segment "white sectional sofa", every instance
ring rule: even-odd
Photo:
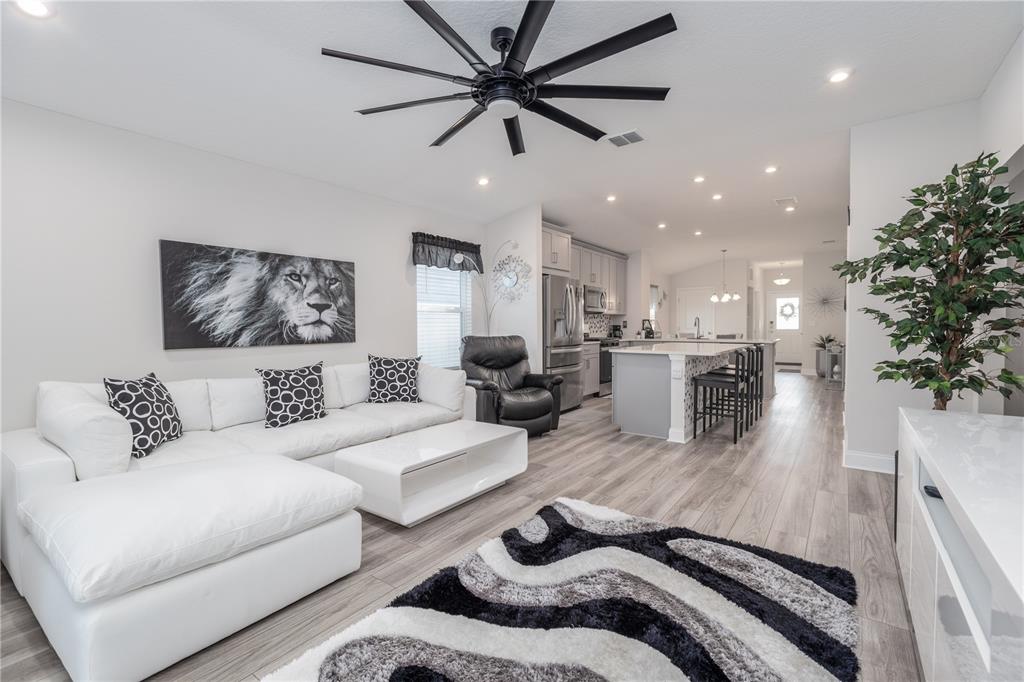
[[[348,447],[455,420],[475,418],[475,391],[465,386],[465,373],[420,365],[419,386],[422,403],[368,404],[369,377],[366,363],[324,367],[326,418],[266,429],[262,384],[258,378],[211,379],[165,382],[182,419],[184,435],[141,459],[130,458],[131,433],[126,421],[108,406],[102,385],[46,382],[39,386],[36,427],[3,434],[0,557],[74,680],[131,680],[146,677],[360,567],[360,486],[332,472],[334,453]]]

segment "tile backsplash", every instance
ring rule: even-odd
[[[593,336],[604,337],[608,335],[609,331],[609,320],[606,315],[598,313],[586,313],[584,319],[584,333],[589,336]]]

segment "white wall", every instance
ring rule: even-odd
[[[484,225],[483,249],[488,277],[494,263],[492,256],[506,240],[513,239],[520,243],[517,250],[509,250],[507,246],[499,255],[515,254],[523,258],[531,267],[530,279],[521,300],[510,302],[498,301],[493,316],[491,333],[495,335],[516,334],[524,337],[533,371],[540,372],[543,368],[542,293],[542,252],[541,243],[542,223],[541,206],[537,204],[525,207],[496,221]]]
[[[738,302],[720,303],[715,305],[715,334],[734,334],[747,335],[747,304],[746,300],[749,262],[741,259],[726,259],[725,264],[725,284],[730,294],[736,292],[740,293],[743,298]],[[719,290],[722,285],[722,260],[713,262],[673,274],[670,278],[669,300],[665,302],[670,311],[671,327],[663,327],[669,337],[676,333],[678,324],[677,316],[676,293],[679,288],[709,287]]]
[[[339,362],[364,360],[368,352],[390,355],[413,355],[416,350],[415,280],[410,247],[410,232],[425,231],[479,242],[483,234],[480,226],[453,216],[407,206],[205,152],[4,100],[2,125],[3,221],[2,294],[3,430],[32,424],[36,384],[46,379],[98,382],[103,376],[134,377],[153,370],[165,380],[207,376],[251,376],[257,366],[295,366],[316,361]],[[162,341],[158,240],[163,238],[355,261],[356,275],[356,343],[315,346],[164,351]]]
[[[847,255],[851,260],[866,257],[878,252],[873,238],[877,228],[902,216],[910,208],[903,198],[913,187],[941,179],[953,164],[974,158],[979,152],[980,140],[978,105],[976,100],[857,126],[850,131],[850,186],[851,220],[847,244]],[[847,465],[890,470],[897,439],[897,407],[905,406],[929,409],[933,398],[927,390],[911,390],[907,383],[877,382],[873,368],[877,361],[897,357],[881,327],[858,309],[866,306],[885,307],[881,300],[867,293],[867,283],[847,287],[848,301],[846,324],[848,344],[845,401],[846,448],[845,459]]]
[[[979,110],[982,150],[989,152],[995,152],[1003,163],[1009,162],[1011,157],[1024,143],[1024,33],[1020,34],[979,100]],[[1019,167],[1014,171],[1020,171]]]
[[[816,374],[816,349],[813,344],[817,336],[831,334],[843,343],[846,339],[845,316],[842,305],[842,300],[845,294],[845,284],[838,274],[831,269],[833,265],[845,260],[845,254],[841,251],[809,253],[803,254],[802,281],[803,320],[802,359],[802,373],[812,375]],[[820,293],[830,292],[839,302],[829,313],[815,307],[815,292]]]

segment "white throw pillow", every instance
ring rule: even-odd
[[[466,371],[438,368],[421,362],[419,366],[419,375],[418,379],[419,391],[419,396],[422,401],[435,404],[452,411],[462,412],[466,382]]]
[[[42,382],[38,388],[36,426],[41,436],[58,447],[72,459],[78,480],[126,472],[131,459],[132,433],[128,421],[82,385],[62,382]]]
[[[333,367],[339,386],[341,398],[341,407],[346,407],[357,403],[364,402],[368,399],[370,391],[369,366],[367,362],[337,365]]]
[[[164,383],[176,406],[182,425],[183,431],[208,431],[212,429],[211,410],[208,386],[206,379],[194,379]]]
[[[266,415],[266,407],[262,381],[257,377],[247,378],[207,379],[211,408],[211,419],[213,431],[240,424],[264,420]]]
[[[75,602],[86,602],[117,595],[209,565],[300,532],[353,509],[361,501],[361,486],[332,472],[275,455],[246,454],[212,459],[127,473],[39,491],[19,505],[19,518],[58,573]]]

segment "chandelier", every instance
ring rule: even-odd
[[[710,296],[710,301],[714,303],[727,303],[731,301],[737,301],[741,298],[739,293],[735,292],[731,294],[727,291],[725,280],[725,255],[727,251],[726,249],[722,249],[722,282],[721,291],[723,292],[720,296],[717,290]]]
[[[779,277],[773,280],[773,283],[778,286],[784,286],[790,283],[791,279],[785,276],[781,269],[784,263],[780,262],[780,269]]]

